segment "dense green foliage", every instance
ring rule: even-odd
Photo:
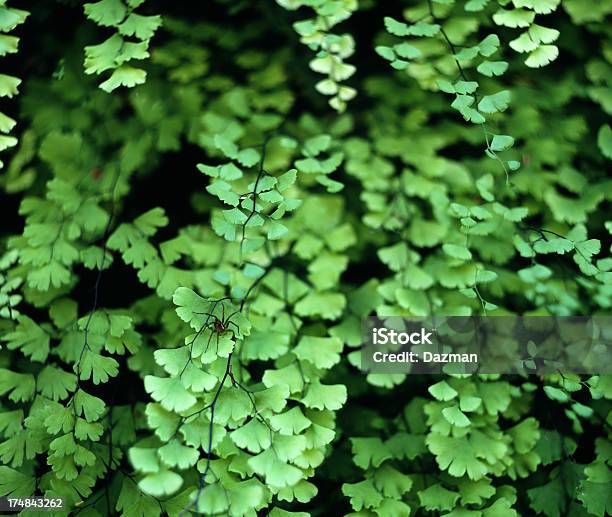
[[[165,515],[396,517],[438,515],[457,517],[603,516],[612,512],[612,376],[441,376],[365,374],[359,371],[361,318],[368,315],[611,314],[612,260],[609,255],[612,140],[612,0],[408,0],[404,1],[308,0],[185,2],[127,0],[22,2],[0,0],[0,53],[7,75],[0,75],[2,149],[0,267],[0,494],[64,496],[74,515],[146,517]]]

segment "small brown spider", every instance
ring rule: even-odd
[[[239,328],[237,324],[230,319],[240,311],[236,311],[225,318],[224,304],[221,304],[222,310],[221,318],[212,313],[197,313],[199,314],[206,315],[213,320],[212,321],[208,321],[201,330],[207,329],[212,330],[206,346],[205,353],[208,349],[213,336],[214,334],[216,337],[216,353],[218,353],[219,337],[227,332],[231,332],[234,339],[235,337],[235,331],[230,328],[232,324],[239,333]]]

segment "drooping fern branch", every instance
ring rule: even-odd
[[[102,43],[85,47],[85,73],[90,74],[99,74],[112,69],[110,77],[100,84],[100,88],[109,92],[120,86],[132,87],[145,82],[147,71],[127,64],[134,60],[142,60],[149,57],[148,47],[151,39],[162,23],[161,16],[157,15],[144,16],[134,11],[146,0],[101,0],[94,3],[85,3],[84,9],[86,16],[101,26],[114,28],[116,32]]]
[[[6,5],[6,0],[0,1],[0,57],[10,54],[18,53],[19,38],[8,34],[25,21],[29,14],[27,11],[13,8]],[[10,117],[0,112],[0,146],[0,152],[17,144],[17,139],[9,134],[16,125],[16,121]],[[0,98],[8,97],[11,98],[17,94],[21,79],[5,74],[0,74]],[[5,165],[0,161],[0,169]]]

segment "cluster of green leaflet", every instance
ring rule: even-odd
[[[13,8],[6,5],[6,0],[0,2],[0,57],[16,53],[18,50],[19,38],[8,34],[25,21],[29,13],[23,10]],[[13,136],[8,135],[16,125],[16,121],[2,112],[0,112],[0,142],[0,152],[17,144],[17,139]],[[17,94],[21,79],[7,74],[0,74],[0,98],[8,97],[11,98]],[[0,170],[4,165],[0,160]]]
[[[612,307],[612,259],[607,245],[612,229],[605,207],[612,189],[605,172],[612,154],[612,133],[605,117],[612,113],[612,5],[594,0],[419,0],[401,5],[351,0],[277,0],[262,10],[242,2],[192,19],[179,9],[152,14],[145,1],[104,0],[84,5],[84,36],[40,49],[50,60],[61,60],[61,73],[27,77],[18,99],[21,138],[0,178],[3,195],[19,198],[20,226],[0,239],[0,495],[63,497],[76,516],[156,517],[161,515],[406,517],[432,514],[452,517],[603,516],[612,512],[612,377],[560,375],[508,378],[499,375],[427,376],[368,374],[360,372],[361,319],[367,315],[604,314]],[[0,1],[0,30],[12,31],[27,15]],[[0,95],[13,95],[19,80],[1,76]],[[1,35],[0,53],[15,52],[17,37]],[[1,115],[0,129],[12,132],[14,121]],[[32,5],[28,23],[46,23]],[[17,143],[13,136],[2,135],[0,149]],[[99,86],[92,75],[109,75]],[[560,53],[574,60],[562,66]]]

